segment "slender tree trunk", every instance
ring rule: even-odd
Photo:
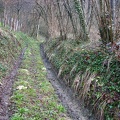
[[[37,39],[39,39],[39,35],[40,23],[40,17],[38,21],[37,32]]]
[[[4,3],[4,27],[6,27],[7,14],[6,8],[7,9],[6,7],[6,3]]]
[[[69,3],[69,0],[67,0],[67,4],[66,6],[65,0],[64,1],[64,5],[65,9],[67,12],[71,22],[75,36],[76,38],[77,34],[77,30],[75,26],[74,21],[71,10]],[[67,8],[67,6],[68,6],[68,7]]]
[[[113,27],[112,25],[113,29],[113,33],[114,33],[113,35],[115,35],[115,29],[116,23],[116,16],[115,18],[116,14],[116,0],[111,0],[111,5],[112,17],[113,23],[112,21]],[[115,36],[113,36],[113,40],[115,40]]]
[[[57,0],[58,11],[59,13],[58,18],[60,30],[60,36],[62,40],[66,38],[66,36],[64,28],[62,15],[60,7],[60,0]]]
[[[82,27],[82,32],[84,37],[84,41],[88,41],[89,37],[88,36],[87,28],[84,15],[83,9],[81,5],[81,1],[77,0],[74,0],[75,8],[79,16],[80,23],[81,29]]]

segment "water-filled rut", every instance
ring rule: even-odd
[[[89,113],[87,109],[83,108],[83,105],[79,102],[81,101],[76,98],[75,97],[73,93],[73,90],[65,84],[65,82],[57,77],[57,73],[54,69],[54,68],[48,59],[44,50],[44,46],[42,43],[40,46],[40,50],[41,56],[42,58],[47,71],[47,78],[54,88],[56,92],[57,96],[58,96],[60,101],[66,109],[68,114],[71,118],[71,119],[76,120],[94,120]]]

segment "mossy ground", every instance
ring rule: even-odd
[[[17,33],[17,37],[18,35],[19,39],[23,39],[25,44],[28,46],[26,51],[25,54],[23,62],[20,68],[19,67],[19,72],[17,76],[16,81],[13,88],[13,94],[11,97],[11,103],[13,103],[11,107],[11,109],[13,112],[13,114],[10,119],[13,120],[69,120],[69,118],[67,117],[65,108],[58,102],[58,99],[52,86],[46,78],[46,70],[43,64],[42,60],[40,56],[39,45],[39,41],[33,40],[35,39],[30,38],[24,34],[20,33]]]

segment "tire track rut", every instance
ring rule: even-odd
[[[9,120],[9,110],[10,100],[9,100],[12,93],[12,89],[14,82],[14,78],[16,77],[18,70],[18,69],[20,66],[22,62],[22,60],[24,56],[25,50],[26,52],[27,47],[25,48],[24,48],[19,56],[18,60],[14,63],[13,69],[9,75],[5,77],[2,81],[2,84],[0,86],[0,120]]]

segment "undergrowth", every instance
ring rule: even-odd
[[[17,40],[15,35],[11,32],[5,28],[0,28],[0,81],[1,81],[3,77],[7,75],[8,72],[12,69],[13,65],[13,64],[17,58],[21,51],[21,44],[22,40],[21,42]]]
[[[58,77],[60,77],[70,86],[75,90],[77,97],[79,97],[84,101],[85,105],[90,107],[95,114],[96,112],[97,119],[104,120],[102,119],[109,120],[119,120],[120,116],[120,66],[120,62],[115,59],[114,55],[111,54],[111,55],[101,48],[95,51],[89,50],[84,49],[84,45],[80,44],[79,45],[74,41],[70,42],[72,41],[67,40],[62,42],[56,41],[58,40],[54,40],[47,43],[46,48],[46,53],[48,57],[56,68],[57,68],[58,72]]]

